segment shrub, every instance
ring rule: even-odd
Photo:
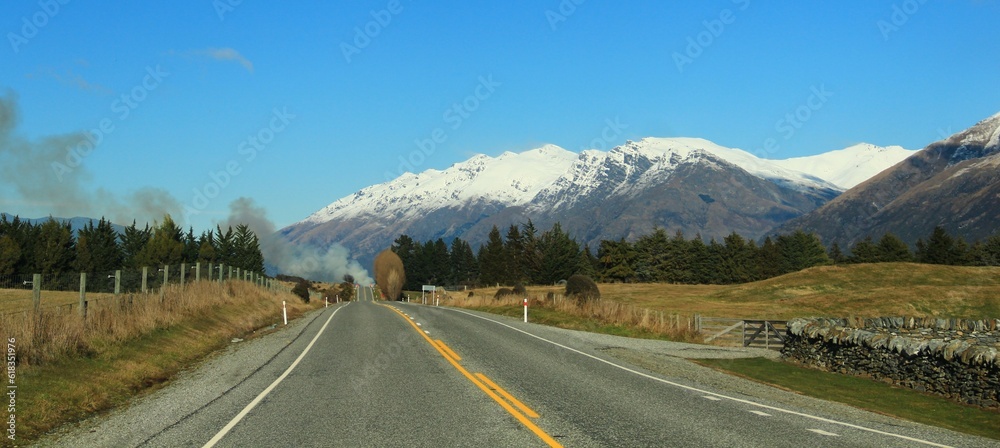
[[[566,296],[575,298],[578,302],[582,303],[587,301],[600,299],[600,292],[595,282],[590,277],[582,275],[573,275],[566,281]]]
[[[295,287],[292,289],[292,293],[301,298],[305,304],[310,302],[309,283],[305,281],[301,281],[296,283]]]
[[[513,295],[514,293],[511,289],[507,288],[500,288],[496,293],[494,297],[495,299],[499,299],[506,296]]]
[[[516,295],[525,295],[526,293],[526,289],[524,285],[520,283],[517,283],[513,288],[512,292]]]

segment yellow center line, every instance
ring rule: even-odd
[[[453,359],[456,361],[461,361],[462,358],[442,341],[443,340],[435,340],[435,343]]]
[[[498,393],[523,412],[529,417],[534,418],[540,418],[539,414],[517,399],[507,391],[503,389],[492,381],[482,373],[476,373],[475,376],[488,386]]]
[[[563,447],[558,442],[539,427],[527,417],[516,409],[493,390],[469,372],[454,359],[449,356],[441,346],[437,344],[411,319],[397,309],[387,305],[379,304],[394,311],[402,317],[433,347],[456,369],[467,379],[479,388],[508,412],[549,446],[552,447]]]

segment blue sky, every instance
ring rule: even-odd
[[[480,2],[363,1],[337,2],[186,1],[182,3],[43,1],[4,2],[0,7],[0,93],[20,114],[0,160],[12,168],[12,139],[37,147],[52,138],[97,128],[102,140],[71,168],[64,148],[34,151],[40,159],[8,170],[0,180],[0,211],[35,217],[50,215],[128,216],[134,194],[155,191],[159,200],[131,214],[140,218],[171,209],[198,232],[226,218],[231,201],[251,197],[279,227],[293,223],[335,200],[406,170],[441,169],[476,154],[527,150],[550,142],[574,151],[592,147],[605,149],[641,137],[696,136],[777,159],[815,154],[862,142],[918,148],[1000,111],[1000,44],[995,29],[1000,9],[997,1],[960,0],[819,2],[763,2],[749,0],[683,2],[567,0]],[[778,143],[770,154],[763,149],[768,138]]]

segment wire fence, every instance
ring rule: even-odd
[[[178,285],[182,287],[187,284],[206,281],[221,282],[237,281],[250,282],[262,288],[288,291],[287,287],[272,279],[256,272],[251,272],[235,267],[218,264],[202,263],[188,264],[184,264],[90,273],[28,274],[0,275],[0,315],[28,313],[46,310],[71,313],[76,312],[85,317],[88,305],[98,301],[127,297],[129,301],[151,295],[161,295],[166,285]]]

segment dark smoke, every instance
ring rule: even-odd
[[[9,92],[4,96],[0,96],[0,182],[12,185],[22,201],[30,205],[48,209],[51,215],[64,217],[83,216],[91,217],[102,216],[119,223],[129,223],[134,219],[140,222],[151,222],[161,219],[166,213],[180,218],[181,203],[164,190],[154,188],[144,188],[122,196],[100,189],[95,192],[88,191],[84,185],[92,179],[84,158],[75,166],[66,163],[68,151],[90,143],[86,133],[74,133],[44,138],[39,141],[30,141],[17,135],[16,130],[19,120],[16,94]],[[69,170],[55,168],[61,165]]]

